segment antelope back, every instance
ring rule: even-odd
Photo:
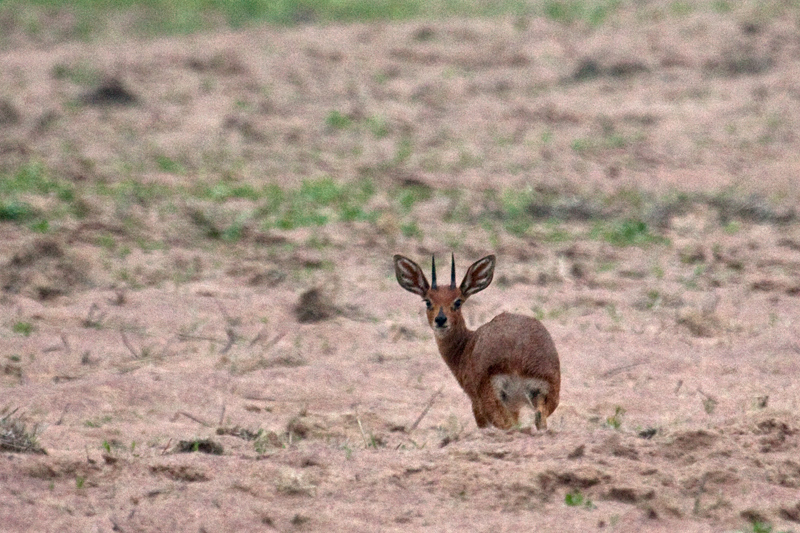
[[[543,324],[535,318],[516,314],[502,313],[476,330],[470,358],[473,366],[471,371],[477,380],[487,376],[491,378],[498,376],[516,376],[541,380],[547,383],[547,387],[541,387],[542,393],[547,395],[548,414],[555,410],[559,400],[560,382],[560,365],[558,353],[551,336]],[[502,358],[498,358],[498,354],[502,354]]]

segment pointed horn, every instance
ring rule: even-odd
[[[432,282],[431,286],[432,290],[437,288],[436,278],[435,259],[435,255],[432,255]]]
[[[455,254],[451,253],[451,279],[450,288],[455,290],[456,286],[456,277],[455,268],[454,255]]]

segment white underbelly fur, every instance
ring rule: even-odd
[[[533,408],[533,396],[536,396],[535,391],[538,391],[538,395],[546,396],[549,391],[549,385],[546,381],[537,378],[523,377],[507,374],[497,374],[491,378],[493,387],[498,398],[510,409],[515,410],[525,406]]]

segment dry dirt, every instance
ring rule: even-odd
[[[0,54],[0,151],[5,172],[34,160],[77,187],[83,214],[55,216],[46,235],[10,221],[0,222],[0,408],[5,421],[36,430],[43,453],[0,453],[0,529],[6,531],[500,531],[536,528],[545,531],[800,531],[800,226],[794,209],[800,196],[800,37],[797,14],[757,12],[662,14],[642,8],[593,29],[534,18],[261,29],[146,41],[38,42],[12,32]],[[398,288],[390,257],[399,252],[427,265],[432,251],[443,257],[454,249],[459,271],[487,252],[499,256],[494,284],[464,306],[473,329],[503,310],[540,316],[555,340],[563,364],[561,402],[546,432],[477,430],[467,401],[438,354],[418,299]],[[238,239],[211,238],[209,227],[253,211],[263,199],[204,200],[192,195],[114,197],[96,192],[127,180],[186,191],[194,181],[216,183],[223,174],[230,183],[297,187],[304,179],[330,175],[337,184],[372,179],[371,219],[283,230],[246,220]],[[534,190],[603,209],[551,211],[522,231],[505,231],[499,197]],[[626,247],[602,231],[617,209],[639,212],[657,239]],[[405,185],[430,192],[407,211],[398,208],[395,193]],[[50,213],[60,205],[51,193],[25,196],[38,212]]]

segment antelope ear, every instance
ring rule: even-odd
[[[492,280],[495,264],[495,255],[489,255],[477,261],[470,266],[461,284],[460,289],[463,297],[466,298],[488,287]]]
[[[426,277],[417,263],[410,259],[398,254],[394,256],[394,262],[396,278],[400,286],[406,290],[424,298],[430,287]]]

